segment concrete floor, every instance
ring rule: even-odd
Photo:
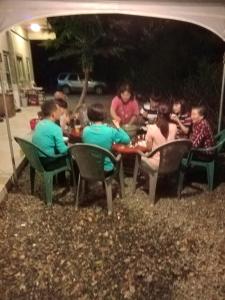
[[[1,143],[0,152],[0,199],[5,192],[5,186],[11,177],[13,173],[9,144],[8,136],[7,132],[6,123],[5,121],[0,124],[0,139]],[[12,137],[16,136],[23,137],[27,136],[31,131],[29,123],[30,119],[36,116],[41,107],[33,106],[31,107],[22,108],[22,111],[16,114],[14,117],[10,118],[10,125]],[[20,164],[23,158],[23,155],[17,143],[13,140],[13,147],[16,165],[17,166]]]

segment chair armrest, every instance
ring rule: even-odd
[[[45,155],[46,157],[51,158],[55,158],[55,159],[63,157],[67,157],[68,155],[67,151],[66,153],[59,154],[51,155],[50,155],[45,152],[39,148],[38,147],[38,151]]]
[[[144,153],[141,151],[140,150],[137,152],[141,157],[150,158],[157,152],[158,152],[157,148],[156,150],[150,151],[152,152]]]
[[[217,149],[219,144],[217,145],[212,147],[204,148],[192,148],[190,151],[190,152],[195,153],[201,153],[205,154],[203,153],[213,152]]]

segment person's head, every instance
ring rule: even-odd
[[[206,111],[206,107],[203,105],[200,105],[193,107],[191,113],[191,117],[193,124],[197,123],[203,119],[206,118],[207,113]]]
[[[68,107],[68,105],[66,101],[60,98],[56,99],[55,98],[55,102],[56,104],[59,108],[61,115],[65,113]]]
[[[185,113],[186,113],[187,109],[186,101],[183,99],[174,99],[173,101],[173,105],[172,110],[174,114],[181,115]]]
[[[118,93],[118,97],[125,103],[127,103],[134,98],[134,92],[132,87],[131,84],[127,83],[123,83],[119,88]]]
[[[42,104],[41,109],[42,114],[43,118],[49,118],[53,120],[54,121],[59,120],[60,118],[61,113],[59,108],[55,102],[55,100],[49,100],[47,101],[46,101]]]
[[[168,138],[169,130],[169,126],[171,110],[171,106],[167,103],[160,103],[158,109],[158,113],[157,120],[156,124],[157,126],[160,130],[162,134],[165,138]]]
[[[61,99],[65,101],[67,101],[67,97],[65,93],[62,91],[56,91],[54,94],[54,99],[56,100],[57,99]]]
[[[155,94],[151,94],[149,97],[150,106],[151,110],[156,111],[157,111],[160,103],[160,96],[156,96]]]
[[[103,105],[99,103],[95,103],[97,104],[92,104],[92,105],[88,107],[87,113],[88,119],[92,122],[103,122],[105,119],[106,115],[105,110]]]

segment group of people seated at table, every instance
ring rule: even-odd
[[[175,98],[172,102],[159,96],[152,95],[148,97],[148,101],[141,106],[137,100],[130,84],[125,83],[120,86],[117,96],[113,98],[111,105],[110,112],[112,120],[112,125],[106,124],[106,112],[103,104],[98,103],[90,105],[87,109],[87,116],[89,123],[83,130],[82,137],[83,143],[93,144],[111,151],[113,143],[129,144],[131,140],[127,133],[121,126],[134,124],[145,127],[146,132],[145,138],[147,147],[150,151],[165,143],[176,139],[185,138],[189,138],[195,148],[208,148],[214,146],[214,141],[212,129],[207,119],[206,108],[202,105],[198,105],[189,110],[184,99]],[[37,125],[34,132],[32,142],[49,155],[68,152],[68,148],[63,139],[63,133],[74,115],[68,111],[68,107],[65,95],[61,92],[56,92],[53,100],[45,101],[42,106],[42,119]],[[146,161],[151,168],[157,168],[159,163],[159,157],[157,154]],[[104,168],[106,172],[112,171],[113,166],[110,160],[105,159]],[[40,152],[40,157],[44,165],[48,167],[53,163]],[[210,152],[200,159],[207,160],[211,158],[212,153]],[[56,160],[60,164],[64,162]]]

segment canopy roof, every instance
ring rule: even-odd
[[[137,15],[184,21],[199,25],[215,33],[225,42],[225,1],[209,0],[192,0],[188,1],[182,0],[134,0],[100,0],[96,1],[86,0],[79,1],[73,0],[66,0],[62,1],[56,0],[0,0],[0,32],[9,28],[14,25],[25,21],[42,17],[57,16],[83,14],[104,14],[108,13]]]

